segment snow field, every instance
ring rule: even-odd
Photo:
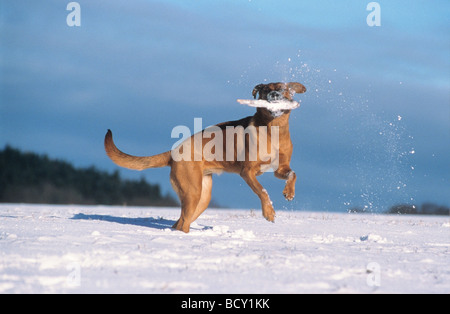
[[[108,206],[72,206],[4,204],[0,206],[0,293],[317,293],[450,293],[450,218],[441,216],[410,216],[278,211],[275,224],[265,221],[260,210],[209,209],[192,225],[190,234],[172,230],[170,226],[178,219],[180,210],[175,208],[122,207]]]

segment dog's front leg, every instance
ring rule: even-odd
[[[289,201],[292,201],[295,195],[295,189],[296,175],[294,171],[288,166],[284,166],[286,167],[279,167],[275,174],[276,177],[283,180],[286,180],[286,184],[284,189],[283,192],[284,197]]]
[[[257,194],[261,201],[262,211],[264,217],[269,221],[274,223],[275,217],[275,212],[271,201],[267,192],[259,182],[256,178],[256,172],[251,169],[243,169],[240,174],[241,176],[250,187],[256,195]]]

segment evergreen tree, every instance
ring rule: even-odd
[[[0,153],[0,202],[45,203],[52,203],[63,204],[68,203],[91,204],[119,205],[164,206],[178,206],[177,201],[171,197],[162,195],[159,185],[148,183],[143,177],[139,180],[125,180],[120,177],[118,169],[111,174],[93,167],[77,169],[67,162],[52,159],[33,153],[24,153],[7,145]]]

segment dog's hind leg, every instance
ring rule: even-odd
[[[204,175],[202,179],[202,188],[200,200],[197,206],[191,222],[195,221],[207,208],[209,204],[211,199],[212,183],[212,175]]]
[[[190,164],[181,165],[177,164],[178,165],[172,168],[170,178],[173,187],[180,199],[181,203],[181,214],[179,220],[171,227],[173,228],[188,233],[190,229],[190,225],[195,219],[196,211],[200,201],[202,192],[202,176],[201,170],[194,167]]]

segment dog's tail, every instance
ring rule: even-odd
[[[145,157],[141,157],[129,155],[119,150],[115,145],[112,137],[112,133],[109,128],[105,136],[104,144],[106,153],[113,162],[119,166],[135,170],[143,170],[149,168],[155,168],[167,166],[169,165],[171,158],[171,152],[169,151],[157,155]]]

